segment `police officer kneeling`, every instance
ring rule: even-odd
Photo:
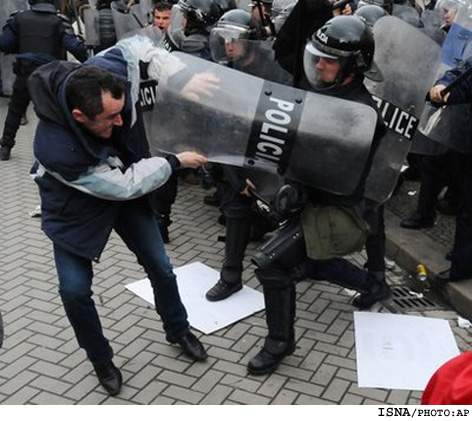
[[[353,215],[362,215],[364,203],[364,186],[375,148],[384,132],[384,124],[379,116],[369,158],[354,192],[348,196],[341,196],[292,183],[285,198],[295,197],[296,206],[301,209],[271,242],[264,246],[254,260],[257,265],[256,276],[263,286],[268,332],[263,349],[248,363],[248,371],[253,374],[265,374],[274,371],[286,355],[292,354],[295,349],[294,325],[296,296],[295,282],[305,278],[325,280],[359,292],[353,304],[360,309],[368,308],[377,302],[389,298],[391,293],[386,283],[378,280],[371,274],[340,257],[313,258],[314,253],[311,249],[314,225],[309,223],[317,220],[310,215],[324,206]],[[378,113],[375,103],[363,83],[363,73],[373,70],[374,41],[371,31],[363,21],[353,16],[338,16],[330,20],[314,34],[305,47],[304,58],[304,80],[301,85],[304,89],[327,95],[357,102],[370,106]],[[349,168],[339,168],[340,174],[349,174]],[[365,222],[359,217],[359,225]],[[302,228],[297,233],[297,225]]]

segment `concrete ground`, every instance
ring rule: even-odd
[[[5,341],[0,353],[0,404],[70,405],[75,404],[232,404],[381,405],[385,404],[412,405],[420,403],[421,392],[359,388],[357,382],[352,297],[347,291],[324,282],[301,282],[297,287],[297,349],[274,374],[255,378],[246,373],[246,364],[261,348],[266,331],[263,311],[210,335],[197,334],[211,355],[206,363],[193,363],[175,346],[169,345],[153,308],[123,287],[130,282],[144,278],[144,274],[134,257],[116,235],[112,236],[100,263],[95,266],[95,298],[104,328],[116,354],[115,361],[124,374],[124,386],[119,397],[109,397],[100,386],[84,353],[78,346],[60,303],[50,242],[40,230],[40,219],[28,215],[39,203],[37,188],[28,174],[32,161],[32,138],[35,126],[33,111],[28,110],[29,124],[21,128],[10,162],[0,162],[0,308],[5,325]],[[198,186],[182,184],[172,217],[171,242],[167,247],[172,263],[177,267],[197,260],[218,270],[222,264],[224,244],[216,240],[225,230],[217,223],[218,209],[203,205],[203,196],[207,193]],[[469,329],[458,327],[457,311],[432,295],[433,305],[410,308],[376,306],[375,311],[443,318],[449,321],[461,351],[469,350],[472,340]],[[387,230],[389,234],[389,252],[407,267],[415,264],[415,254],[408,251],[412,241],[402,241],[397,229],[398,216],[391,208],[387,213]],[[250,244],[246,260],[245,285],[261,290],[248,259],[260,244]],[[407,273],[399,264],[391,263],[387,281],[396,286],[404,285]],[[4,121],[8,99],[0,98],[0,121]],[[365,255],[361,253],[351,257],[361,266],[365,261]],[[418,249],[427,247],[419,241]]]

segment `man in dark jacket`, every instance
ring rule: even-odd
[[[468,137],[461,138],[461,144],[450,145],[455,151],[455,163],[458,174],[460,192],[453,249],[451,255],[451,267],[437,275],[436,281],[443,284],[472,278],[472,139],[469,132]],[[448,71],[439,79],[429,93],[431,101],[439,105],[453,106],[457,104],[472,103],[472,77],[463,75],[472,67],[472,56],[466,60],[464,64]],[[443,96],[443,90],[455,80],[462,75],[466,78],[452,88],[451,92]],[[460,128],[455,127],[456,132]]]
[[[54,0],[29,0],[31,9],[12,15],[0,36],[0,51],[9,54],[18,54],[14,67],[16,77],[5,123],[3,135],[0,144],[0,160],[9,160],[21,120],[27,109],[30,99],[27,84],[27,79],[33,71],[43,64],[59,59],[65,59],[67,50],[81,62],[86,59],[86,49],[82,41],[76,37],[70,23],[66,17],[58,14]]]
[[[121,389],[122,375],[112,362],[113,350],[104,335],[92,297],[93,263],[98,261],[112,230],[116,231],[144,268],[153,287],[156,310],[162,319],[167,341],[179,344],[187,355],[198,361],[206,360],[207,355],[201,343],[190,331],[185,308],[180,299],[175,276],[166,253],[158,227],[146,195],[166,182],[173,171],[180,167],[196,167],[206,163],[206,158],[194,152],[184,152],[166,159],[157,157],[150,158],[140,113],[126,80],[132,80],[130,65],[124,58],[123,51],[117,47],[86,62],[85,66],[62,61],[57,61],[40,67],[29,79],[29,87],[39,120],[34,142],[36,163],[32,170],[40,192],[42,207],[42,228],[52,241],[59,282],[59,290],[66,313],[74,329],[80,347],[84,348],[102,385],[110,395],[116,395]]]

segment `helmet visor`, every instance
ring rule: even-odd
[[[305,74],[311,86],[316,89],[320,89],[325,88],[337,83],[337,79],[344,61],[338,57],[324,53],[316,48],[311,41],[306,44],[303,59],[303,63]]]
[[[246,29],[234,26],[218,27],[212,29],[210,35],[210,48],[213,61],[223,64],[229,63],[231,61],[236,61],[241,58],[246,54],[249,40],[247,39],[248,34]]]

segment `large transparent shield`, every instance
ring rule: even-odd
[[[420,30],[426,35],[432,39],[440,45],[442,45],[445,39],[446,33],[443,29],[444,22],[441,14],[436,10],[426,10],[422,12],[421,17]]]
[[[421,143],[415,143],[414,152],[433,155],[443,153],[450,148],[466,154],[472,154],[472,145],[469,134],[472,129],[472,113],[469,104],[463,104],[438,108],[428,103],[426,106],[420,121],[419,128]],[[436,79],[440,78],[446,71],[462,64],[466,59],[472,55],[472,5],[469,1],[455,0],[440,0],[436,6],[452,23],[443,44],[441,57],[442,61],[437,69]],[[432,145],[428,140],[434,141]]]
[[[370,107],[349,101],[316,94],[269,82],[220,65],[185,54],[176,52],[169,54],[169,59],[178,59],[184,69],[172,75],[161,77],[156,90],[156,103],[145,121],[149,141],[154,154],[165,152],[176,153],[189,149],[200,150],[213,162],[261,170],[284,176],[315,188],[339,194],[351,194],[356,187],[367,161],[377,121],[377,113]],[[173,66],[165,64],[161,68],[168,70]]]
[[[83,18],[85,30],[85,44],[90,47],[95,47],[100,45],[99,13],[95,7],[89,4],[81,7],[81,14]]]
[[[367,180],[366,189],[366,196],[376,202],[383,203],[389,198],[395,187],[402,166],[410,149],[424,106],[426,93],[434,81],[436,70],[440,62],[441,51],[439,45],[413,26],[393,16],[387,16],[378,20],[373,29],[376,46],[374,60],[383,75],[383,81],[377,82],[366,79],[365,84],[376,101],[387,127],[387,133],[382,139],[376,151],[371,171]]]
[[[143,28],[148,25],[148,17],[143,13],[139,3],[131,6],[130,8],[126,8],[120,7],[120,4],[116,2],[112,2],[111,5],[112,14],[118,41],[123,38],[128,34],[139,29]]]
[[[418,28],[420,21],[420,16],[418,11],[412,6],[407,3],[405,4],[393,4],[392,15],[413,26]]]
[[[3,94],[7,95],[11,95],[15,77],[12,66],[16,58],[15,55],[6,55],[0,52],[0,68]],[[6,22],[12,13],[24,10],[26,10],[28,6],[27,0],[9,0],[9,1],[0,1],[0,27],[2,31]]]

